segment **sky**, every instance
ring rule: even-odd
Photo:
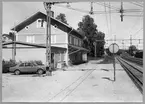
[[[111,13],[105,14],[105,7],[101,5],[98,4],[98,2],[94,2],[93,5],[93,11],[103,11],[103,14],[98,14],[90,15],[94,20],[95,24],[97,24],[97,29],[105,33],[105,39],[113,39],[116,35],[116,39],[129,39],[131,34],[133,39],[139,39],[137,38],[143,39],[143,16],[137,16],[139,17],[133,16],[124,16],[124,18],[123,22],[121,22],[120,15],[120,13]],[[10,29],[15,25],[23,21],[27,18],[39,11],[45,13],[45,11],[44,6],[42,2],[3,2],[3,33],[9,33]],[[64,13],[66,16],[67,21],[69,25],[75,29],[79,28],[78,27],[78,23],[83,20],[82,19],[84,15],[88,15],[91,7],[89,6],[91,5],[90,2],[79,2],[75,3],[70,3],[70,7],[76,9],[87,11],[88,12],[82,12],[75,10],[69,9],[66,4],[58,4],[52,5],[52,10],[54,11],[54,15],[55,17],[60,13]],[[134,3],[127,2],[123,2],[123,7],[126,11],[126,9],[131,9],[131,10],[135,9],[139,9],[141,10],[144,8],[139,6],[132,4]],[[121,3],[119,2],[110,2],[110,5],[116,8],[120,9]],[[142,15],[143,12],[137,13],[131,13],[129,12],[125,14],[128,15]],[[113,10],[115,9],[110,9],[106,7],[106,11]],[[109,4],[109,2],[104,2],[107,4]],[[139,4],[141,4],[140,1]]]

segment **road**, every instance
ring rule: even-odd
[[[92,60],[87,63],[70,67],[67,68],[66,71],[55,71],[52,76],[40,77],[38,77],[34,75],[23,75],[17,76],[9,74],[3,74],[2,79],[3,77],[2,97],[2,101],[7,102],[142,102],[142,95],[133,83],[129,77],[119,64],[116,64],[116,80],[114,83],[113,78],[113,65],[111,64],[98,64],[99,61],[95,60]]]

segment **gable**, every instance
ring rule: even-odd
[[[19,24],[10,30],[14,30],[18,32],[19,32],[27,26],[28,26],[33,23],[38,19],[41,18],[45,20],[46,22],[46,15],[45,14],[41,12],[37,12],[37,13],[33,15],[29,18]],[[53,18],[52,16],[51,19],[51,25],[55,26],[56,24],[58,28],[63,31],[67,33],[71,32],[72,34],[80,38],[82,38],[84,37],[80,34],[74,29],[68,25],[58,20]]]
[[[44,29],[42,26],[42,28],[38,28],[37,25],[37,19],[36,21],[27,26],[20,31],[19,32],[18,34],[29,34],[27,35],[32,34],[46,34],[46,27],[45,29],[46,25],[45,25]],[[67,33],[63,31],[52,25],[51,26],[51,34],[65,34]],[[46,23],[46,22],[45,21],[45,23]],[[27,27],[29,28],[26,28]]]

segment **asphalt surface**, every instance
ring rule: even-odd
[[[111,64],[98,64],[99,61],[95,60],[83,64],[70,67],[66,68],[66,71],[59,70],[54,72],[52,76],[40,77],[34,74],[32,75],[33,74],[26,75],[28,74],[20,75],[16,76],[11,74],[3,74],[2,77],[2,101],[5,102],[142,102],[142,95],[139,91],[126,73],[119,64],[116,64],[116,81],[113,81],[114,77],[114,72],[113,65]]]

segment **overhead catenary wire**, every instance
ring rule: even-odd
[[[85,10],[76,8],[68,7],[61,5],[54,5],[56,6],[64,8],[69,9],[80,12],[89,13],[91,11],[87,10],[89,11]],[[94,14],[105,14],[104,11],[93,11]],[[116,11],[112,11],[112,13],[119,13]],[[106,11],[106,13],[107,13],[107,12]],[[108,11],[108,13],[109,13],[109,12]]]
[[[140,7],[142,7],[144,6],[135,2],[130,2],[130,3]]]
[[[87,10],[89,11],[85,10],[76,8],[68,7],[67,7],[63,5],[58,4],[54,6],[56,6],[65,8],[69,9],[80,12],[88,13],[91,11]],[[97,4],[107,7],[111,9],[115,9],[110,11],[112,12],[111,13],[120,13],[119,10],[120,12],[119,8],[113,7],[111,5],[105,4],[106,5],[99,3]],[[132,12],[130,13],[137,12],[143,12],[138,9],[129,9],[131,10],[127,9],[123,11],[127,13]],[[105,11],[93,11],[93,14],[104,14],[109,13],[108,11],[104,12]]]
[[[138,18],[137,20],[129,30],[129,34],[134,27],[135,27],[138,22]],[[140,16],[142,14],[141,12]]]
[[[119,8],[112,6],[109,5],[105,3],[105,4],[97,2],[98,5],[101,5],[115,10],[119,10]]]
[[[134,37],[142,30],[144,29],[142,28],[139,29],[139,30],[135,32],[132,36],[134,36]]]

